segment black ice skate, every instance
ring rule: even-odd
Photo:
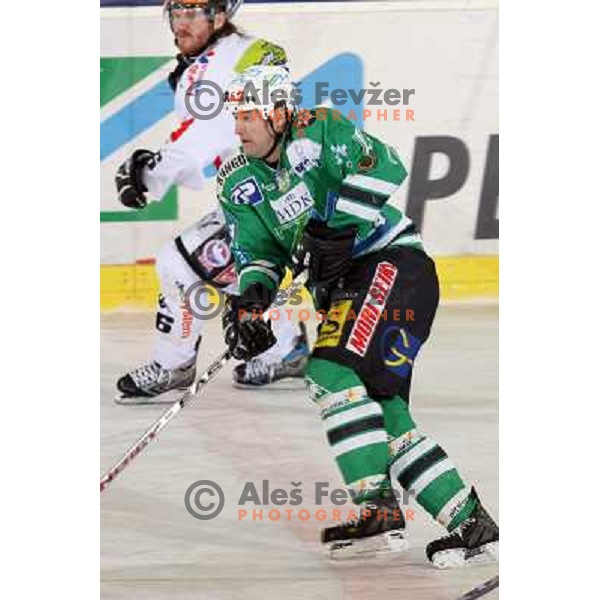
[[[176,369],[165,369],[156,361],[145,364],[129,372],[118,380],[117,387],[120,393],[116,396],[115,401],[120,404],[148,404],[168,401],[163,395],[172,390],[179,390],[189,387],[194,381],[196,373],[196,359]]]
[[[321,534],[321,542],[327,546],[330,558],[335,559],[342,559],[358,557],[375,556],[382,554],[401,552],[409,548],[409,544],[405,537],[405,522],[403,514],[391,492],[388,497],[369,500],[362,505],[359,518],[342,524],[324,529]]]
[[[233,377],[235,385],[242,387],[255,387],[267,385],[276,381],[289,378],[304,378],[310,352],[304,323],[300,321],[299,326],[301,331],[291,352],[279,362],[270,362],[263,359],[259,356],[245,363],[235,366]]]
[[[463,566],[469,564],[479,564],[497,562],[499,558],[499,528],[491,517],[483,507],[474,489],[471,489],[471,497],[475,498],[477,504],[471,515],[450,534],[428,544],[426,552],[428,558],[436,568],[444,569]]]

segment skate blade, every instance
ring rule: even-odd
[[[432,564],[439,569],[449,569],[467,566],[495,563],[499,561],[499,541],[483,545],[477,552],[469,557],[464,549],[460,549],[448,550],[437,553],[432,560]]]
[[[127,396],[120,393],[117,393],[114,398],[114,402],[118,405],[125,406],[159,405],[164,404],[173,404],[184,393],[187,388],[171,390],[169,391],[154,397],[139,396]]]
[[[409,549],[410,545],[402,532],[396,531],[393,531],[375,536],[358,540],[351,540],[340,542],[333,542],[328,545],[328,555],[331,560],[347,560],[355,558],[373,558],[390,554],[403,552]]]

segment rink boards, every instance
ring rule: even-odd
[[[287,49],[295,79],[302,82],[307,105],[323,99],[316,86],[325,82],[328,90],[366,89],[362,102],[340,105],[342,112],[355,115],[356,123],[400,149],[410,176],[395,202],[417,221],[428,251],[438,258],[444,297],[448,299],[498,294],[498,83],[497,50],[498,18],[497,3],[486,1],[470,2],[453,0],[446,2],[393,2],[245,5],[238,15],[241,28],[279,43]],[[137,147],[158,148],[174,126],[171,98],[163,80],[172,68],[172,38],[159,8],[101,9],[101,138],[101,275],[103,308],[151,304],[156,286],[151,269],[147,264],[167,240],[216,204],[212,180],[201,193],[175,188],[164,201],[139,212],[126,210],[115,198],[113,176],[118,165]],[[376,105],[376,90],[415,90],[406,105]],[[413,111],[413,120],[406,120],[407,109]],[[323,100],[332,106],[331,96]]]

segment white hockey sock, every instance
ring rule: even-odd
[[[171,369],[178,367],[196,357],[197,343],[202,331],[203,321],[195,317],[186,306],[185,296],[186,290],[199,281],[198,277],[187,264],[171,240],[162,249],[157,258],[156,267],[160,283],[161,293],[157,309],[156,336],[153,359],[160,363],[164,368]],[[206,301],[197,298],[195,303],[200,306],[207,305]],[[200,312],[198,308],[194,306],[194,312]]]

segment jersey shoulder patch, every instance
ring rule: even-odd
[[[235,72],[240,73],[252,66],[286,66],[287,62],[287,56],[285,50],[281,47],[265,39],[255,39],[248,47],[234,68]]]
[[[216,179],[217,189],[220,194],[223,189],[226,182],[231,179],[234,173],[247,166],[248,166],[248,162],[247,158],[243,153],[239,152],[229,157],[221,166],[217,174]]]
[[[227,204],[255,206],[263,202],[264,198],[260,185],[252,168],[246,156],[241,152],[232,156],[222,164],[217,175],[217,194],[220,202]]]

